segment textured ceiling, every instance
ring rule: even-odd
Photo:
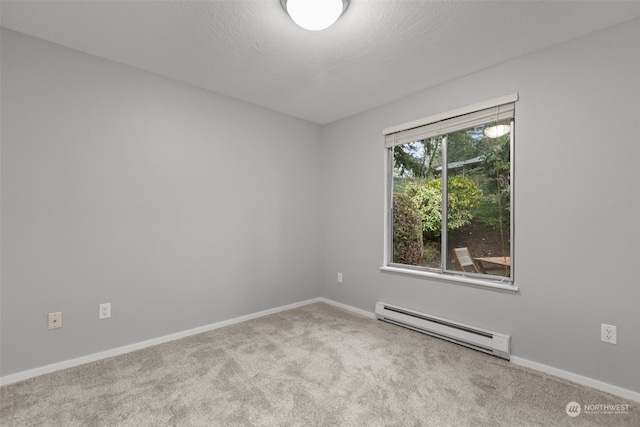
[[[7,28],[195,85],[236,98],[321,124],[328,123],[542,48],[558,44],[639,16],[640,1],[562,1],[378,1],[352,0],[345,14],[333,27],[317,33],[298,28],[283,11],[279,0],[249,1],[3,1],[1,5],[2,26]]]

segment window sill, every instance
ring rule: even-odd
[[[503,284],[495,282],[476,279],[460,276],[442,274],[425,271],[395,267],[386,266],[380,267],[380,271],[387,273],[391,273],[407,275],[421,277],[450,282],[463,285],[468,285],[487,288],[494,290],[505,291],[516,293],[520,290],[516,285]]]

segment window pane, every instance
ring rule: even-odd
[[[510,128],[504,127],[496,129],[493,123],[451,133],[447,137],[447,211],[447,270],[463,271],[500,276],[510,277],[510,216],[510,170]],[[496,123],[500,126],[510,126],[510,121]]]
[[[393,148],[393,199],[392,263],[397,263],[415,266],[440,269],[441,261],[442,185],[440,175],[442,160],[442,137],[436,137],[400,145]]]

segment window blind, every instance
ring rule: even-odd
[[[459,115],[443,118],[443,115],[434,116],[435,121],[422,124],[418,126],[392,132],[385,133],[385,147],[389,148],[411,142],[446,134],[457,131],[471,128],[475,126],[513,118],[515,109],[515,101],[506,103]]]

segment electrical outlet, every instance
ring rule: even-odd
[[[337,275],[337,281],[338,283],[342,283],[343,281],[343,274],[340,272],[338,272]]]
[[[111,317],[111,304],[109,303],[103,303],[99,305],[99,319],[103,319]]]
[[[54,312],[48,314],[48,328],[49,330],[53,329],[57,329],[62,327],[62,312]]]
[[[612,325],[605,324],[601,324],[601,341],[612,344],[617,344],[617,327]]]

